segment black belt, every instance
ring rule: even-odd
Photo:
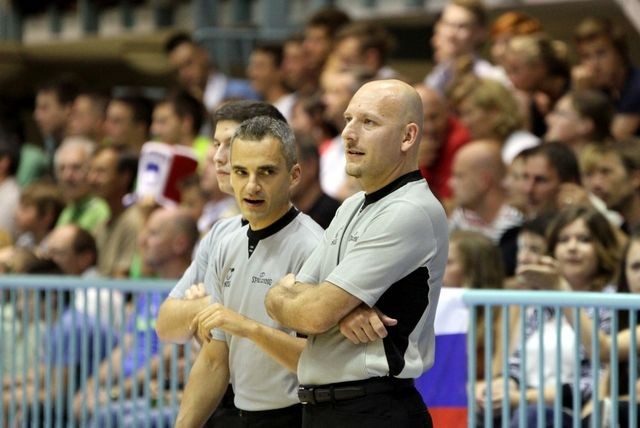
[[[314,404],[346,400],[363,397],[368,395],[385,393],[394,391],[399,389],[413,387],[414,383],[413,379],[403,379],[391,377],[380,377],[367,379],[362,381],[348,382],[317,386],[301,385],[298,390],[298,398],[302,404]]]

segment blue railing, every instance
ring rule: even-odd
[[[176,282],[153,280],[128,281],[55,276],[1,276],[0,281],[0,377],[3,381],[3,404],[0,408],[0,425],[14,427],[42,426],[49,427],[102,426],[171,426],[178,411],[182,388],[187,379],[193,356],[192,346],[167,345],[159,342],[154,330],[158,305]],[[547,417],[541,387],[533,403],[525,381],[518,384],[519,405],[513,406],[506,395],[493,406],[491,382],[498,373],[507,373],[510,348],[525,347],[523,331],[528,308],[537,309],[538,332],[542,333],[542,308],[550,308],[557,313],[570,310],[576,337],[581,337],[580,315],[590,308],[596,308],[590,341],[583,337],[593,356],[601,356],[597,335],[600,311],[611,311],[611,336],[619,331],[619,314],[628,312],[631,331],[637,328],[637,312],[640,308],[640,296],[609,293],[568,293],[539,291],[467,290],[462,297],[471,312],[468,340],[468,427],[495,426],[494,416],[502,416],[501,426],[507,426],[511,418],[524,427],[527,423],[527,392],[530,405],[534,405],[540,427]],[[599,426],[604,417],[613,422],[626,415],[634,428],[638,417],[636,405],[629,406],[628,414],[621,415],[616,404],[623,398],[632,403],[638,402],[636,390],[638,357],[636,336],[631,334],[628,359],[630,368],[628,397],[619,397],[619,352],[613,340],[606,364],[592,357],[593,395],[597,403],[606,395],[612,404],[610,414],[595,406],[591,426]],[[478,345],[484,345],[484,380],[488,386],[482,413],[475,399],[479,356],[475,351]],[[561,354],[569,347],[557,333],[554,345],[559,351],[553,357],[556,371],[553,383],[557,391],[562,390]],[[558,427],[563,426],[561,394],[556,394],[552,404],[551,422]],[[580,413],[584,404],[578,394],[574,394],[571,403],[574,416],[570,426],[580,427]],[[499,342],[503,343],[500,353],[503,364],[499,371],[492,369],[495,346]],[[575,367],[580,365],[580,340],[576,340],[571,350]],[[544,334],[540,334],[538,360],[545,365],[544,345]],[[605,370],[609,371],[611,380],[605,386],[597,381]],[[527,379],[525,354],[520,368],[519,379]],[[484,312],[484,331],[478,331],[479,308]],[[562,326],[562,317],[556,317],[550,325],[558,332]],[[514,323],[507,315],[512,308],[521,309]],[[575,391],[581,389],[576,376],[571,385]],[[541,373],[536,384],[546,385]],[[503,387],[510,381],[505,375]],[[610,389],[606,394],[600,386]]]
[[[471,319],[468,337],[468,377],[469,381],[468,402],[469,427],[483,426],[509,426],[510,421],[516,421],[522,427],[528,426],[527,401],[531,404],[531,397],[527,398],[527,390],[531,387],[521,380],[527,379],[527,356],[538,360],[537,396],[535,402],[535,415],[539,426],[545,426],[546,408],[543,386],[550,384],[543,379],[545,362],[545,346],[555,348],[553,365],[555,369],[553,385],[556,391],[563,391],[562,355],[567,350],[573,353],[573,374],[580,373],[581,349],[586,346],[591,354],[592,401],[601,405],[594,405],[591,413],[590,426],[599,427],[608,422],[614,427],[621,426],[636,427],[638,418],[636,385],[638,380],[638,351],[636,334],[630,334],[628,361],[629,369],[628,384],[628,396],[619,396],[619,357],[617,340],[611,340],[608,358],[602,358],[598,336],[602,314],[608,313],[611,318],[609,338],[616,337],[619,331],[619,315],[628,312],[630,332],[637,331],[637,313],[640,309],[640,296],[627,294],[574,292],[487,290],[469,290],[463,294],[463,301],[471,308]],[[493,377],[499,372],[501,378],[500,385],[505,392],[509,387],[509,376],[501,376],[509,371],[510,347],[526,348],[525,337],[527,311],[533,311],[538,339],[536,356],[523,351],[519,367],[518,404],[514,415],[512,411],[513,404],[507,394],[503,394],[499,403],[492,401]],[[576,392],[581,389],[579,376],[574,376],[569,387],[573,390],[569,425],[563,412],[562,394],[556,393],[553,399],[552,423],[556,427],[569,426],[580,427],[584,403]],[[484,374],[485,395],[482,412],[475,398],[478,368],[477,363],[478,330],[477,323],[480,307],[484,316]],[[565,316],[552,316],[555,343],[544,342],[545,333],[543,316],[545,308],[555,315],[571,310],[570,319]],[[561,332],[563,321],[568,321],[572,327],[575,339],[572,345],[566,342]],[[502,366],[497,373],[493,373],[492,363],[495,356],[494,352],[499,352],[502,360]],[[622,401],[628,401],[628,415],[620,415],[618,405]],[[514,329],[509,314],[514,307],[520,312]],[[581,316],[588,311],[593,315],[588,325]],[[592,331],[586,339],[580,329],[586,326]],[[608,369],[610,381],[602,383],[602,374]],[[503,344],[500,351],[496,351],[497,334]],[[628,417],[628,425],[620,424],[621,417]],[[611,389],[608,393],[601,392],[601,387]]]

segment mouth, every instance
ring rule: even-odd
[[[253,208],[258,208],[262,206],[265,202],[265,201],[261,199],[251,198],[243,198],[243,203],[247,206]]]
[[[346,150],[346,154],[350,156],[363,156],[364,154],[365,153],[356,149],[350,148]]]

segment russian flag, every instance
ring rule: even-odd
[[[442,288],[435,318],[435,356],[434,365],[416,381],[416,385],[430,411],[434,427],[467,427],[467,397],[466,393],[467,371],[467,353],[466,336],[469,320],[469,312],[462,300],[463,289],[453,288]]]

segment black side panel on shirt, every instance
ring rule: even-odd
[[[388,335],[383,340],[384,347],[390,371],[390,376],[395,376],[401,372],[405,365],[404,357],[408,344],[408,337],[415,328],[427,307],[429,302],[429,270],[425,267],[420,267],[391,286],[380,298],[375,306],[384,314],[399,321],[396,326],[387,327]]]

